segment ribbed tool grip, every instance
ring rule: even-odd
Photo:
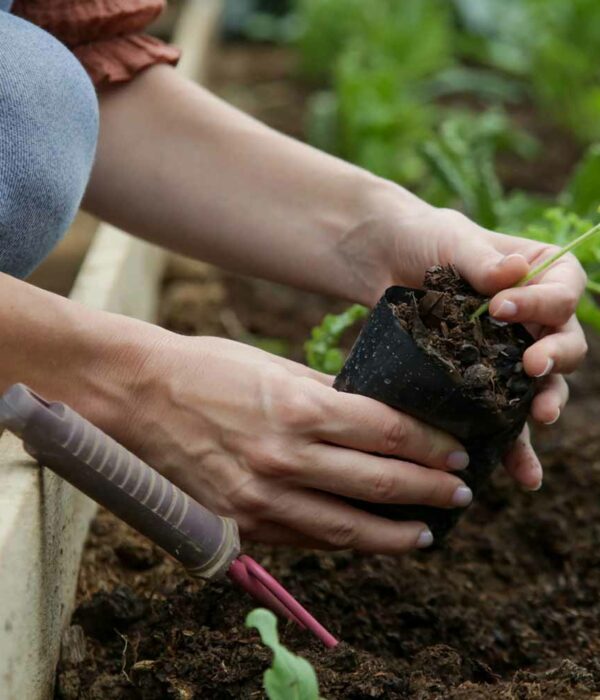
[[[33,457],[157,544],[182,563],[192,575],[206,579],[225,574],[239,554],[239,536],[235,521],[217,516],[198,503],[125,448],[64,404],[46,402],[21,383],[10,388],[0,399],[0,423],[23,439],[25,447]]]

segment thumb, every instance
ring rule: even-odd
[[[499,251],[488,242],[475,243],[470,239],[458,247],[454,257],[454,264],[461,275],[467,280],[476,291],[487,296],[491,296],[503,289],[511,287],[520,281],[529,271],[530,265],[523,255],[516,253],[505,255]]]

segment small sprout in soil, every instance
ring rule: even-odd
[[[279,641],[277,629],[277,620],[274,614],[266,609],[258,608],[251,612],[246,619],[246,626],[257,628],[263,643],[273,651],[273,666],[264,673],[264,688],[270,700],[320,700],[318,683],[315,671],[309,662],[287,650]]]
[[[574,250],[600,232],[600,223],[593,227],[566,245],[558,251],[547,260],[543,262],[528,273],[516,286],[520,287],[524,286],[546,270],[552,265],[566,254]],[[474,321],[489,310],[490,300],[483,304],[470,316],[470,320]]]
[[[305,348],[308,365],[312,368],[328,374],[338,374],[344,363],[344,355],[338,346],[344,333],[357,322],[365,318],[368,314],[368,309],[360,305],[354,305],[339,315],[327,314],[320,325],[311,330],[311,339],[305,343]]]

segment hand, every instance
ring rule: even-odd
[[[369,398],[336,392],[331,386],[332,378],[262,351],[230,341],[214,338],[190,338],[162,332],[137,375],[138,394],[120,415],[128,414],[127,422],[108,429],[124,444],[210,509],[236,519],[244,537],[265,542],[323,548],[349,548],[391,555],[431,545],[432,535],[422,522],[390,522],[347,504],[343,497],[382,503],[426,504],[446,508],[467,506],[473,496],[463,482],[449,471],[465,468],[469,459],[459,443],[442,433]],[[401,457],[392,459],[367,453]]]
[[[453,264],[464,278],[479,292],[492,297],[490,312],[498,320],[525,323],[537,340],[523,355],[524,370],[532,377],[545,378],[532,405],[532,417],[538,422],[549,424],[556,422],[568,399],[568,387],[562,375],[574,371],[588,352],[585,336],[575,314],[578,301],[585,288],[586,275],[574,256],[566,255],[528,285],[521,288],[513,287],[531,268],[549,257],[558,249],[554,246],[484,230],[457,211],[436,209],[414,199],[407,200],[403,191],[397,188],[382,209],[385,213],[361,233],[366,238],[361,245],[361,251],[373,251],[364,259],[353,257],[373,275],[373,270],[379,270],[378,278],[382,284],[368,301],[373,304],[386,286],[397,283],[420,288],[426,270],[433,265]],[[526,429],[504,461],[509,471],[525,488],[536,490],[542,485],[542,468],[529,441],[529,431]]]

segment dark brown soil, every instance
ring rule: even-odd
[[[516,326],[497,322],[486,313],[473,321],[470,317],[486,299],[457,274],[452,266],[443,268],[438,266],[427,271],[424,282],[425,294],[419,301],[413,296],[413,302],[393,305],[394,313],[405,329],[409,331],[417,344],[429,355],[437,359],[451,375],[461,382],[470,396],[481,406],[498,412],[517,404],[530,388],[531,382],[523,370],[522,355],[528,344],[526,336],[517,332]]]

